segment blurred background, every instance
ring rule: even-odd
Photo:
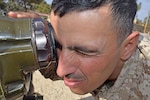
[[[138,8],[138,9],[134,22],[135,26],[134,24],[134,30],[137,30],[143,33],[147,33],[150,34],[150,0],[137,0]]]

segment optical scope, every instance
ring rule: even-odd
[[[57,76],[55,72],[57,64],[57,54],[55,46],[55,43],[53,35],[53,31],[50,23],[41,18],[19,18],[21,19],[15,18],[11,18],[4,16],[0,16],[0,98],[13,100],[22,96],[28,91],[30,86],[29,85],[31,78],[31,73],[36,70],[40,70],[43,75],[47,78],[54,80],[58,77]]]

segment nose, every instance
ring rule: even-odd
[[[64,49],[63,48],[61,52],[59,52],[59,58],[57,70],[57,74],[58,76],[63,78],[64,76],[74,73],[77,69],[78,63],[79,65],[79,61],[76,57],[75,54],[68,50]]]

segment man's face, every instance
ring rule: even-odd
[[[95,10],[91,10],[82,12],[75,12],[68,14],[67,14],[62,17],[58,17],[56,14],[55,16],[52,10],[51,15],[51,23],[54,29],[54,35],[56,40],[62,47],[63,48],[58,48],[59,62],[58,63],[57,74],[64,79],[64,84],[70,88],[72,92],[79,94],[84,94],[92,91],[97,88],[101,85],[108,79],[114,75],[114,70],[119,66],[120,60],[120,49],[117,44],[117,37],[115,32],[111,25],[112,25],[112,19],[108,7],[102,7],[100,8]]]

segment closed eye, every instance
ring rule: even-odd
[[[98,54],[94,52],[88,52],[77,50],[75,50],[76,52],[85,56],[94,56]]]
[[[75,50],[74,51],[80,55],[87,56],[94,56],[99,54],[97,50],[89,50],[85,48],[75,47],[71,49]]]

